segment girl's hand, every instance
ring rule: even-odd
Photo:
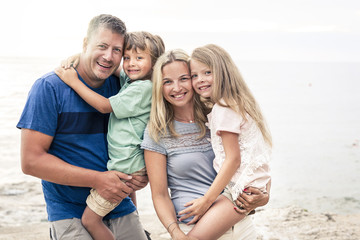
[[[80,53],[76,54],[72,56],[71,56],[65,60],[62,60],[61,63],[61,67],[65,69],[70,69],[68,68],[74,67],[74,68],[79,64],[80,60]]]
[[[263,206],[267,204],[269,200],[269,195],[267,192],[263,192],[256,188],[252,187],[247,187],[242,194],[241,193],[235,202],[238,207],[234,209],[239,213],[246,214],[258,207]]]
[[[71,83],[77,80],[79,80],[78,77],[77,73],[74,68],[70,68],[65,70],[64,68],[60,67],[59,67],[55,69],[55,73],[59,76],[61,80],[71,87]]]
[[[194,217],[188,224],[187,222],[188,225],[196,223],[206,212],[209,209],[212,204],[206,197],[201,197],[197,199],[195,199],[185,204],[184,206],[189,208],[187,208],[179,212],[179,215],[184,215],[178,220],[181,221],[190,217],[194,216]]]

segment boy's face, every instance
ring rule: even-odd
[[[131,80],[144,80],[151,79],[152,69],[152,65],[151,58],[150,54],[146,51],[143,51],[139,49],[132,49],[130,50],[125,50],[123,58],[123,69],[127,75]]]
[[[123,50],[124,38],[125,37],[117,33],[114,33],[110,30],[106,28],[99,28],[96,32],[95,31],[90,39],[85,39],[84,44],[83,57],[81,61],[83,61],[86,77],[86,78],[92,82],[102,82],[115,72],[115,71],[119,66],[121,61]]]

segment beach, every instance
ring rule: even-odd
[[[322,213],[314,213],[302,208],[295,206],[290,206],[281,208],[269,208],[267,207],[259,209],[252,218],[258,233],[258,240],[267,240],[300,239],[309,240],[313,239],[328,240],[334,239],[343,240],[356,240],[360,239],[360,214],[352,214],[342,215],[324,212]],[[10,184],[1,187],[0,192],[1,197],[0,222],[0,240],[16,240],[25,239],[42,240],[49,239],[49,225],[46,220],[45,204],[43,200],[39,181],[28,181],[17,184]],[[149,187],[146,188],[138,192],[139,210],[140,219],[145,229],[151,233],[152,239],[157,240],[171,239],[165,228],[161,224],[152,208],[151,203]],[[8,210],[4,212],[4,205]]]
[[[270,203],[256,211],[253,220],[259,235],[258,239],[360,239],[360,181],[358,177],[360,170],[360,97],[358,93],[360,72],[357,63],[337,63],[239,62],[240,69],[259,102],[269,123],[274,139],[274,148],[272,164],[272,185]],[[0,239],[49,239],[49,234],[45,202],[42,194],[40,180],[22,173],[20,163],[20,131],[15,127],[23,109],[28,91],[35,80],[58,65],[60,59],[16,58],[0,59],[1,82],[7,82],[0,91]],[[153,239],[170,239],[157,217],[152,204],[150,188],[148,186],[138,192],[138,210],[144,228],[150,232]]]

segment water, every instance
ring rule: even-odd
[[[277,207],[283,207],[294,204],[315,212],[333,212],[343,214],[360,212],[360,182],[359,178],[360,168],[360,104],[360,70],[359,63],[299,62],[247,62],[237,60],[238,65],[245,79],[249,85],[264,112],[272,132],[274,140],[274,152],[273,150],[271,200],[268,206]],[[35,80],[45,73],[55,68],[59,63],[61,59],[29,58],[0,58],[0,80],[2,84],[0,91],[0,183],[23,181],[32,181],[34,178],[21,174],[19,158],[20,131],[15,128],[25,102],[28,91]],[[140,210],[153,212],[148,186],[141,194],[147,197],[138,197]]]

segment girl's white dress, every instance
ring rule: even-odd
[[[270,170],[269,165],[271,154],[271,147],[265,142],[260,130],[253,119],[248,114],[245,119],[238,113],[227,107],[223,107],[217,104],[215,104],[212,110],[208,115],[208,126],[211,132],[211,141],[215,156],[213,166],[218,173],[225,159],[225,153],[220,135],[220,131],[225,131],[239,134],[238,140],[240,148],[241,160],[240,166],[227,186],[232,196],[233,200],[236,200],[239,194],[247,187],[251,186],[266,191],[266,185],[270,179]]]

